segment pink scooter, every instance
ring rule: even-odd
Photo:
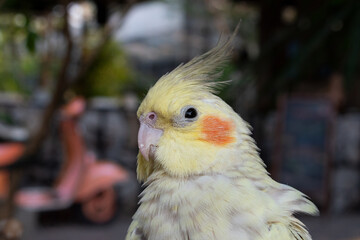
[[[116,194],[113,188],[115,184],[127,181],[129,177],[128,172],[120,166],[107,161],[97,161],[93,154],[89,153],[86,148],[83,140],[76,126],[76,118],[82,114],[85,108],[85,101],[81,98],[75,98],[61,110],[62,119],[60,125],[63,147],[65,151],[65,161],[57,181],[52,188],[40,187],[23,188],[18,191],[15,196],[16,205],[22,208],[34,211],[57,210],[66,208],[75,203],[81,204],[81,209],[84,216],[89,220],[96,223],[104,223],[110,221],[116,215]],[[4,159],[1,155],[1,145],[0,147],[0,165],[6,165]],[[20,156],[22,152],[22,150],[17,149],[17,154],[13,153],[15,157]],[[9,156],[6,161],[9,162],[11,158]],[[7,178],[4,174],[3,179]]]

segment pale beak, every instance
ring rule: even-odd
[[[155,153],[156,149],[158,146],[158,142],[160,138],[163,134],[163,130],[154,127],[157,120],[157,115],[153,112],[149,112],[145,116],[141,116],[139,120],[140,120],[140,126],[138,134],[138,146],[141,153],[145,159],[149,161],[149,160],[154,158]]]

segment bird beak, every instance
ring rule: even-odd
[[[157,145],[160,138],[163,134],[163,130],[154,127],[157,119],[157,115],[153,112],[151,112],[145,115],[144,117],[143,114],[140,118],[140,126],[138,134],[138,146],[141,153],[144,158],[148,161],[154,158],[155,152],[158,145]]]

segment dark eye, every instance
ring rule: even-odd
[[[197,113],[196,109],[191,107],[192,108],[187,109],[185,113],[185,118],[190,119],[196,118],[197,117]]]

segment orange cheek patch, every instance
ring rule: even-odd
[[[203,136],[202,140],[204,140],[213,144],[218,145],[225,145],[231,143],[235,141],[235,138],[231,135],[233,135],[234,127],[233,122],[221,119],[221,118],[214,116],[205,116],[202,122],[202,132]]]

